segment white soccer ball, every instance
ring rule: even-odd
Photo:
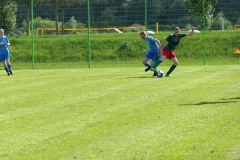
[[[160,78],[162,78],[164,76],[164,72],[160,70],[157,72],[157,77]]]

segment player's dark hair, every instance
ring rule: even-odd
[[[140,32],[140,35],[146,35],[148,34],[144,31]]]

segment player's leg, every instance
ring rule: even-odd
[[[152,68],[154,66],[157,61],[158,61],[160,57],[157,53],[157,50],[156,52],[152,59],[151,66]],[[158,75],[156,74],[158,73],[154,71],[153,77],[154,76]]]
[[[8,76],[10,76],[10,74],[8,66],[7,67],[6,61],[3,61],[3,65],[6,72],[7,72]]]
[[[149,64],[148,60],[153,58],[154,54],[155,53],[151,50],[150,49],[148,53],[147,53],[142,61],[142,63],[146,66],[148,67],[145,69],[145,72],[149,71],[151,67],[150,62]]]
[[[150,58],[144,57],[142,61],[142,63],[146,66],[148,67],[145,69],[145,72],[147,72],[151,67],[150,63],[148,62]]]
[[[6,61],[6,65],[7,64],[10,74],[12,75],[13,73],[11,69],[10,56],[9,54]]]
[[[178,64],[178,62],[177,57],[171,58],[172,62],[173,60],[173,65],[171,66],[169,70],[166,74],[165,77],[170,77],[171,72],[175,69]]]
[[[155,72],[156,74],[157,72],[157,66],[161,64],[159,63],[165,62],[163,61],[167,58],[166,57],[165,55],[161,55],[161,58],[157,60],[155,64],[154,65],[150,70]]]
[[[4,62],[3,63],[4,68],[8,75],[10,75],[9,70],[7,66],[5,61],[6,55],[0,55],[0,62]]]
[[[152,61],[151,64],[151,67],[149,68],[150,69],[151,69],[152,72],[152,69],[150,68],[154,66],[154,64],[157,62]],[[158,75],[157,74],[157,72],[153,71],[154,72],[153,75],[154,76]]]
[[[163,49],[163,55],[162,53],[160,60],[159,58],[151,69],[153,71],[156,73],[157,73],[157,66],[161,64],[163,62],[164,62],[165,59],[168,58],[168,57],[171,52],[165,49]]]

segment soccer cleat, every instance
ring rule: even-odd
[[[145,70],[145,72],[149,71],[151,67],[147,67]]]
[[[11,74],[10,72],[7,73],[9,77]]]
[[[171,76],[166,74],[165,77],[169,77]]]
[[[157,74],[158,73],[154,72],[153,76],[157,76]]]
[[[13,74],[12,70],[9,70],[9,72],[12,76]]]

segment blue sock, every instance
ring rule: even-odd
[[[6,65],[5,70],[8,74],[9,70],[9,69]]]
[[[145,65],[145,66],[150,67],[150,63],[148,61]]]
[[[11,70],[11,64],[8,65],[9,70]]]

